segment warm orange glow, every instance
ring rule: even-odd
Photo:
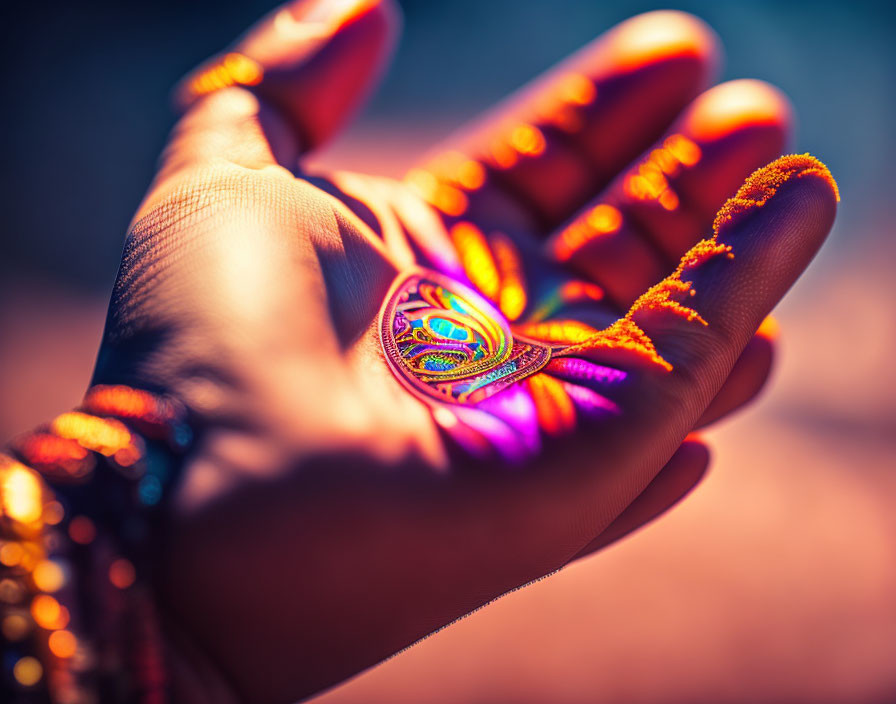
[[[598,332],[595,328],[575,320],[553,320],[548,322],[528,323],[517,326],[513,330],[521,335],[551,344],[559,344],[574,345],[582,343],[594,337]]]
[[[16,446],[20,456],[33,468],[43,471],[53,478],[80,478],[89,474],[93,467],[94,463],[87,450],[75,441],[45,432],[34,432],[17,441]]]
[[[69,522],[69,535],[74,542],[84,545],[89,544],[96,537],[96,529],[92,521],[85,516],[76,516]]]
[[[131,562],[123,558],[118,558],[110,565],[109,572],[109,581],[116,587],[120,589],[125,589],[131,586],[135,582],[136,576],[135,570]]]
[[[241,53],[231,52],[201,71],[189,84],[189,90],[195,96],[201,96],[229,86],[238,85],[245,85],[249,86],[259,84],[263,77],[263,69],[259,63]]]
[[[711,238],[702,240],[683,256],[675,271],[636,300],[625,316],[587,340],[564,350],[558,354],[567,355],[581,354],[596,349],[621,349],[629,351],[669,371],[674,367],[659,354],[652,340],[638,325],[633,318],[642,311],[664,311],[691,321],[707,324],[697,311],[685,305],[680,301],[693,294],[692,283],[682,278],[685,273],[712,257],[722,254],[733,257],[731,246],[718,243],[716,231]]]
[[[466,210],[468,206],[468,201],[466,196],[460,190],[445,184],[439,184],[432,200],[433,205],[447,215],[456,216],[462,215]]]
[[[518,160],[518,154],[511,146],[501,139],[496,139],[491,144],[489,148],[490,154],[494,162],[499,168],[506,169],[510,168],[516,164]]]
[[[590,210],[585,217],[588,226],[598,233],[603,234],[609,233],[618,230],[622,222],[622,216],[619,210],[613,206],[606,204],[599,204]]]
[[[652,150],[646,159],[626,175],[623,185],[624,192],[630,197],[639,200],[655,200],[665,209],[671,211],[679,207],[679,198],[669,183],[667,177],[677,174],[681,166],[690,167],[699,162],[702,153],[698,145],[681,134],[673,134],[664,141],[663,147]]]
[[[172,416],[172,409],[164,402],[148,392],[120,385],[96,385],[89,390],[85,396],[84,407],[93,414],[113,416],[159,423],[167,422]]]
[[[666,189],[659,197],[658,201],[663,208],[669,211],[675,210],[679,205],[679,199],[676,193],[670,189]]]
[[[464,188],[468,190],[475,190],[479,188],[484,184],[486,175],[484,167],[478,162],[473,160],[466,160],[458,167],[456,177],[459,184]]]
[[[485,237],[479,229],[471,223],[464,221],[455,224],[449,231],[456,250],[460,256],[462,265],[467,275],[476,288],[487,297],[493,300],[497,300],[499,292],[500,276],[490,248]]]
[[[8,641],[18,641],[28,633],[30,625],[28,620],[24,616],[19,613],[13,613],[3,618],[2,623],[0,623],[0,630]]]
[[[0,515],[7,515],[14,520],[23,523],[33,523],[40,520],[42,513],[42,490],[39,478],[32,470],[18,462],[4,455],[0,455],[0,505],[2,509]]]
[[[125,426],[119,421],[112,419],[102,418],[75,411],[62,414],[51,423],[51,431],[60,437],[74,440],[89,450],[95,451],[110,457],[119,451],[132,446],[132,436]]]
[[[520,317],[525,309],[527,302],[527,296],[522,265],[518,250],[509,237],[501,233],[495,233],[489,238],[499,274],[500,284],[498,299],[499,308],[509,321],[514,321]]]
[[[20,563],[24,555],[21,545],[16,541],[4,543],[0,549],[0,563],[8,567],[14,567]]]
[[[31,575],[35,585],[40,591],[51,593],[59,590],[65,584],[65,574],[61,567],[55,562],[51,560],[41,560],[35,567]]]
[[[54,597],[44,594],[40,594],[33,599],[31,606],[31,613],[34,620],[40,627],[47,629],[54,629],[63,628],[67,625],[69,618],[68,612]]]
[[[435,175],[429,171],[424,169],[412,169],[404,176],[404,181],[426,201],[431,202],[439,185],[439,181]]]
[[[597,93],[594,82],[585,76],[580,74],[571,74],[564,77],[559,80],[558,89],[559,97],[566,102],[581,106],[587,105],[595,100]]]
[[[823,163],[808,154],[784,156],[759,169],[748,177],[735,196],[729,199],[718,212],[713,224],[714,236],[718,236],[722,229],[748,212],[764,206],[783,184],[793,178],[798,178],[808,175],[816,175],[825,180],[832,190],[835,197],[839,202],[839,189],[828,169]]]
[[[27,656],[18,660],[13,667],[13,676],[20,685],[27,687],[33,686],[39,682],[43,674],[43,669],[39,661],[35,657]]]
[[[769,314],[761,323],[757,331],[757,335],[769,341],[774,341],[778,339],[780,335],[780,325],[776,318]]]
[[[681,56],[693,56],[698,57],[711,54],[714,49],[713,39],[699,21],[691,16],[676,11],[657,11],[635,17],[618,26],[606,39],[608,48],[612,55],[612,64],[622,70],[633,70],[669,58]]]
[[[510,134],[510,143],[517,152],[532,157],[541,155],[546,150],[546,141],[544,135],[537,127],[527,124],[523,124],[514,128]]]
[[[777,90],[762,81],[743,79],[722,84],[704,93],[695,100],[684,121],[684,130],[693,138],[702,142],[720,139],[746,127],[760,125],[785,127],[791,120],[791,108],[786,98]]]
[[[75,653],[77,649],[77,640],[71,632],[66,630],[57,630],[50,634],[48,641],[48,646],[51,652],[57,657],[64,659],[71,658]]]
[[[689,167],[697,164],[701,158],[702,154],[700,147],[693,141],[681,134],[676,133],[666,138],[663,144],[664,150],[682,164]]]
[[[576,417],[574,403],[559,381],[546,374],[540,373],[529,377],[526,381],[533,401],[535,405],[539,425],[549,434],[558,435],[570,432],[576,428]]]
[[[622,214],[617,208],[608,204],[599,204],[593,208],[567,226],[554,241],[552,246],[554,255],[559,261],[566,261],[589,242],[597,237],[617,231],[622,226]]]
[[[61,522],[64,517],[64,509],[61,503],[57,501],[51,501],[44,506],[43,513],[43,521],[49,525],[56,525]]]

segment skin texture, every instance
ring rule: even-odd
[[[192,409],[198,438],[185,463],[164,536],[158,537],[156,574],[176,693],[183,700],[291,702],[345,679],[489,601],[617,539],[675,504],[700,478],[709,460],[704,446],[687,434],[748,401],[764,383],[772,357],[768,335],[754,336],[761,322],[809,262],[833,223],[837,199],[828,178],[799,172],[762,205],[726,223],[719,236],[736,256],[713,258],[688,270],[694,293],[687,302],[708,324],[704,326],[656,307],[639,311],[636,321],[674,370],[611,354],[595,360],[627,369],[628,377],[610,393],[621,413],[544,441],[540,453],[517,468],[472,458],[446,439],[428,408],[405,391],[385,364],[377,335],[377,313],[395,273],[418,261],[428,247],[442,252],[459,217],[429,205],[419,188],[363,174],[304,174],[299,157],[332,135],[379,73],[395,37],[396,12],[389,2],[297,3],[274,12],[233,47],[261,70],[205,94],[197,80],[215,61],[187,78],[175,93],[184,112],[129,232],[93,382],[124,383],[176,395]],[[756,81],[734,82],[704,92],[717,54],[713,36],[698,20],[676,13],[653,13],[625,22],[445,146],[487,164],[486,183],[470,195],[463,219],[506,234],[525,256],[528,284],[536,293],[550,276],[587,277],[607,291],[603,300],[565,310],[564,317],[601,327],[620,316],[635,297],[674,269],[678,257],[710,231],[714,213],[749,173],[781,153],[790,124],[790,108],[777,91]],[[545,127],[543,151],[503,169],[484,161],[489,146],[510,133],[571,69],[592,76],[600,98],[583,110],[582,125],[572,137]],[[682,204],[673,212],[625,194],[626,175],[672,134],[686,134],[706,157],[670,180]],[[603,203],[619,209],[624,223],[607,242],[559,262],[552,247],[566,225]],[[439,171],[426,156],[422,168]]]

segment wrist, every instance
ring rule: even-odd
[[[159,626],[152,590],[150,537],[155,533],[165,489],[174,482],[190,435],[184,408],[169,398],[119,386],[91,387],[80,409],[60,415],[48,424],[15,440],[0,458],[0,536],[2,556],[2,623],[5,637],[3,685],[13,700],[67,702],[90,701],[164,701],[167,687]]]

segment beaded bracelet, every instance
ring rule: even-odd
[[[0,692],[2,701],[71,704],[102,702],[165,702],[167,693],[158,629],[148,585],[148,539],[158,518],[160,501],[173,480],[192,435],[182,406],[170,398],[123,386],[94,386],[87,392],[82,406],[11,442],[7,455],[0,452],[0,625],[4,638]]]

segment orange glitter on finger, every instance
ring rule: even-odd
[[[747,212],[764,206],[783,184],[795,177],[802,177],[806,175],[816,175],[826,181],[831,188],[838,203],[840,199],[838,187],[829,170],[822,162],[808,154],[783,156],[751,174],[740,188],[735,196],[729,199],[718,212],[713,224],[714,236],[718,235],[721,229]]]
[[[691,281],[682,279],[685,274],[709,259],[723,253],[733,259],[732,246],[718,242],[723,229],[746,213],[764,206],[787,180],[808,175],[817,175],[827,182],[839,201],[839,193],[836,183],[825,165],[809,154],[784,156],[756,171],[748,178],[735,195],[725,203],[715,218],[712,236],[699,242],[683,256],[675,271],[636,300],[625,316],[591,338],[557,353],[563,355],[575,355],[598,349],[626,349],[669,371],[673,366],[659,354],[653,342],[634,320],[635,315],[644,311],[664,311],[707,326],[707,321],[695,310],[683,304],[683,299],[694,294]]]

